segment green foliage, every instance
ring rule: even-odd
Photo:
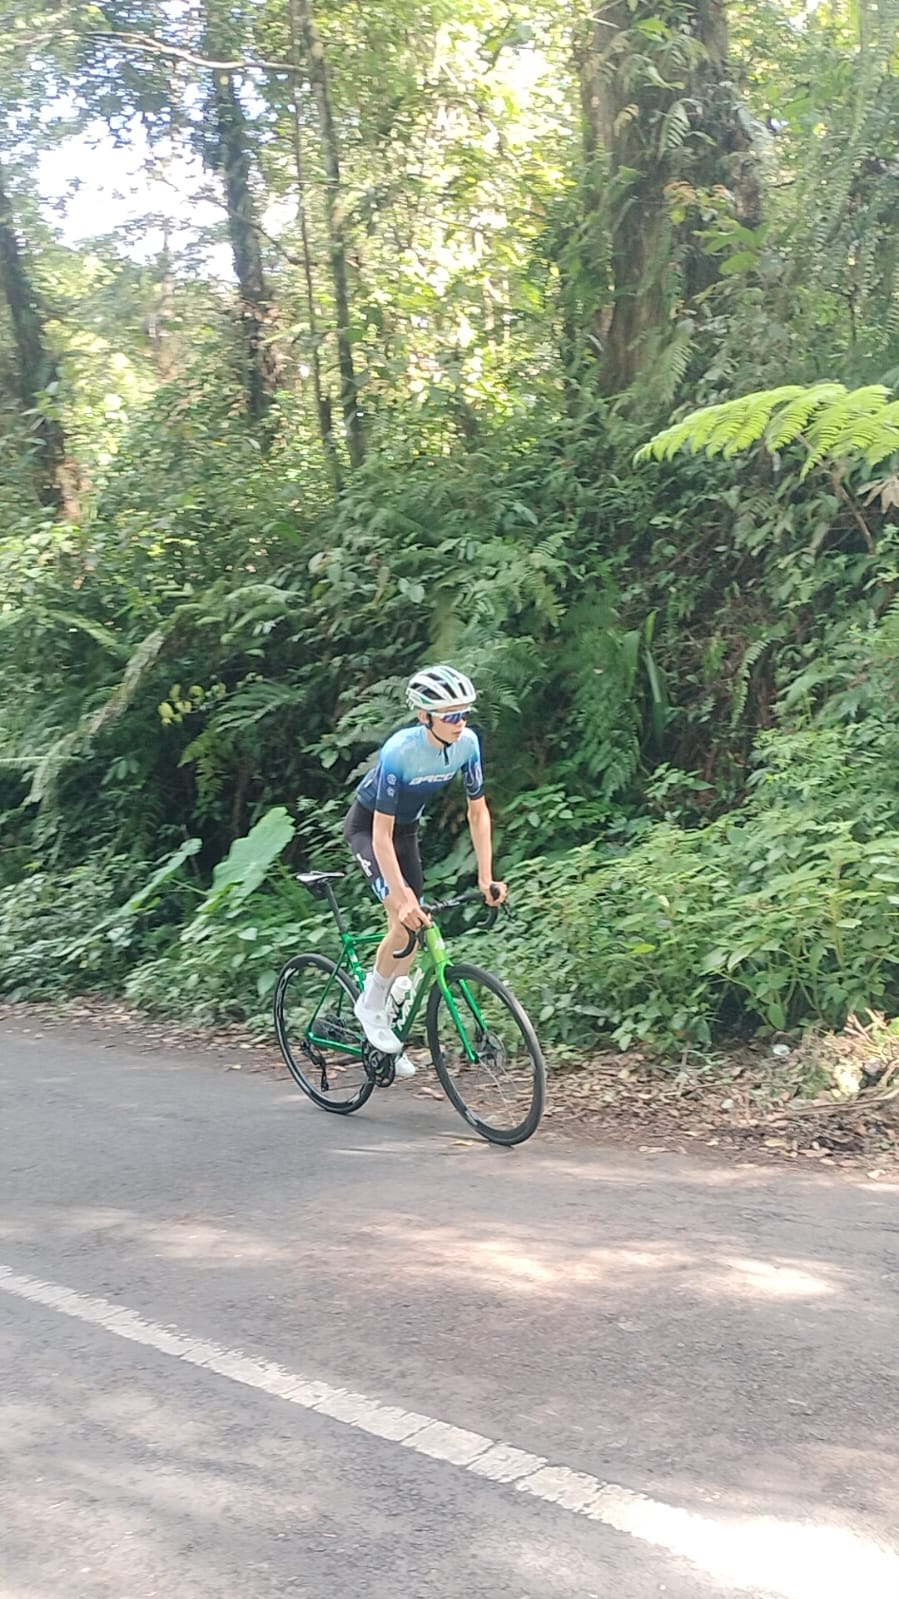
[[[548,1036],[584,1046],[609,1034],[624,1049],[635,1041],[668,1050],[709,1042],[721,1028],[750,1024],[778,1030],[821,1021],[838,1028],[850,1013],[899,1006],[899,955],[894,938],[899,900],[899,787],[895,775],[899,742],[893,729],[853,727],[772,736],[764,743],[755,799],[745,812],[693,830],[657,823],[628,851],[610,860],[588,845],[560,862],[534,861],[516,887],[516,931],[505,961]],[[857,817],[859,792],[869,796],[865,816]]]
[[[198,917],[207,918],[216,915],[226,902],[229,909],[240,905],[263,881],[271,866],[294,835],[294,824],[284,807],[276,807],[266,813],[246,835],[233,843],[226,858],[215,867],[211,887],[198,912]]]
[[[80,864],[55,873],[33,867],[14,883],[0,889],[0,992],[14,999],[35,999],[95,990],[119,992],[136,955],[151,953],[165,934],[165,921],[181,914],[177,894],[171,895],[161,917],[143,915],[138,929],[135,911],[124,905],[133,882],[134,862],[125,856],[92,856]],[[152,887],[159,903],[158,891],[165,879],[160,874]],[[166,862],[165,877],[171,876]]]
[[[214,82],[201,54],[217,39],[235,58],[288,62],[293,48],[287,7],[206,6],[199,29],[178,11],[131,0],[104,19],[64,3],[37,28],[25,6],[0,43],[4,176],[57,378],[26,407],[16,380],[22,350],[7,285],[0,313],[0,989],[21,993],[104,986],[181,1014],[264,1016],[275,967],[296,943],[329,937],[319,911],[287,878],[291,867],[346,864],[340,829],[353,783],[402,716],[402,679],[426,659],[454,657],[476,678],[499,869],[514,880],[521,913],[497,948],[549,1037],[587,1042],[608,1034],[676,1047],[726,1026],[789,1025],[895,999],[889,878],[897,829],[892,731],[899,692],[899,401],[897,4],[813,7],[801,21],[779,0],[725,8],[642,0],[578,24],[553,5],[518,20],[496,2],[323,8],[318,21],[333,100],[330,135],[289,71],[256,67],[231,78],[247,186],[267,225],[258,240],[264,340],[249,343],[247,308],[211,259],[223,229],[189,218],[147,249],[150,216],[103,238],[67,244],[34,186],[42,155],[82,123],[106,127],[147,166],[181,183],[177,139],[213,165]],[[422,834],[429,883],[448,888],[474,871],[461,794],[450,786]],[[37,504],[30,447],[36,413],[63,429],[72,488],[65,518]],[[281,378],[260,425],[248,419],[245,382],[251,362]],[[342,885],[352,914],[377,917],[360,877]],[[349,276],[343,307],[334,276],[336,223]],[[363,416],[347,417],[347,353]],[[176,59],[134,42],[141,35],[188,53]],[[348,448],[347,427],[361,430],[366,458]]]
[[[134,915],[158,901],[160,888],[176,875],[185,861],[196,854],[201,847],[201,840],[193,837],[184,841],[178,849],[153,872],[148,880],[133,893],[124,908],[125,915]]]
[[[168,945],[160,954],[132,965],[124,979],[124,990],[131,1001],[148,1010],[164,1014],[191,1017],[203,1023],[238,1020],[252,1023],[262,1030],[270,1025],[271,994],[280,965],[300,947],[327,947],[333,939],[333,925],[296,886],[280,880],[265,891],[258,888],[242,909],[187,924],[180,939],[173,928]]]
[[[637,463],[650,459],[670,460],[679,449],[731,457],[762,442],[771,454],[800,440],[807,452],[799,477],[803,478],[825,459],[853,462],[859,460],[873,467],[899,451],[899,401],[889,401],[889,391],[884,385],[872,385],[849,392],[840,383],[820,383],[804,389],[796,384],[756,393],[696,411],[656,435],[635,454]]]

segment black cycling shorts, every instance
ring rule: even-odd
[[[343,836],[366,876],[376,897],[382,901],[388,896],[389,888],[373,851],[372,834],[374,814],[356,800],[349,811],[344,825]],[[424,884],[418,839],[418,823],[395,824],[393,844],[403,878],[419,900],[422,896]]]

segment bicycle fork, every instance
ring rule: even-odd
[[[445,941],[438,927],[434,924],[426,930],[425,941],[434,966],[436,981],[446,1002],[468,1060],[473,1064],[479,1059],[478,1054],[469,1041],[467,1029],[457,1006],[455,998],[446,981],[445,972],[450,962]],[[481,1035],[486,1035],[487,1029],[478,1007],[464,979],[460,979],[460,988]]]

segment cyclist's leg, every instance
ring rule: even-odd
[[[376,954],[375,966],[378,971],[390,977],[391,985],[401,976],[409,976],[417,955],[417,945],[413,946],[411,953],[398,960],[395,951],[405,949],[409,936],[408,930],[390,911],[385,904],[388,921],[388,930]],[[407,828],[397,827],[394,832],[394,848],[403,878],[418,900],[422,898],[424,885],[418,838],[418,829],[417,825]]]
[[[383,904],[387,897],[388,888],[374,852],[372,836],[373,815],[357,802],[351,807],[344,826],[344,837],[375,895]],[[408,939],[408,931],[384,904],[389,928],[376,954],[374,965],[379,974],[393,983],[397,977],[408,974],[415,960],[416,950],[402,960],[395,959],[395,951],[404,947]],[[418,840],[418,828],[417,824],[406,827],[396,826],[394,833],[394,848],[404,880],[420,900],[423,892],[423,873]]]
[[[356,1013],[370,1041],[384,1053],[397,1053],[396,1071],[399,1076],[412,1076],[415,1069],[411,1061],[399,1054],[400,1042],[392,1028],[388,1012],[388,998],[393,984],[411,969],[416,951],[401,960],[395,959],[395,951],[404,947],[408,937],[406,929],[385,905],[389,928],[380,946],[356,1007]],[[356,802],[348,814],[344,828],[344,837],[377,898],[383,903],[388,893],[387,885],[374,852],[372,838],[373,814]],[[397,829],[394,835],[394,845],[401,871],[408,886],[420,897],[423,883],[416,828]]]
[[[373,828],[373,814],[355,800],[346,817],[343,830],[343,836],[358,864],[361,868],[376,898],[383,903],[388,893],[388,887],[374,853],[372,832]]]

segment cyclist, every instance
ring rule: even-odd
[[[477,697],[472,680],[454,667],[442,664],[418,671],[407,684],[406,704],[417,713],[415,723],[396,732],[383,745],[376,765],[362,778],[344,826],[345,839],[387,913],[388,929],[354,1010],[368,1040],[379,1052],[397,1054],[396,1076],[414,1076],[415,1067],[404,1054],[388,1013],[388,996],[395,981],[409,973],[417,951],[398,961],[394,952],[408,941],[405,931],[429,925],[430,919],[420,904],[423,876],[418,843],[418,825],[427,801],[441,791],[457,772],[463,775],[468,801],[468,822],[477,861],[478,885],[489,904],[500,904],[506,897],[506,884],[493,882],[491,820],[484,792],[479,737],[467,724]]]

